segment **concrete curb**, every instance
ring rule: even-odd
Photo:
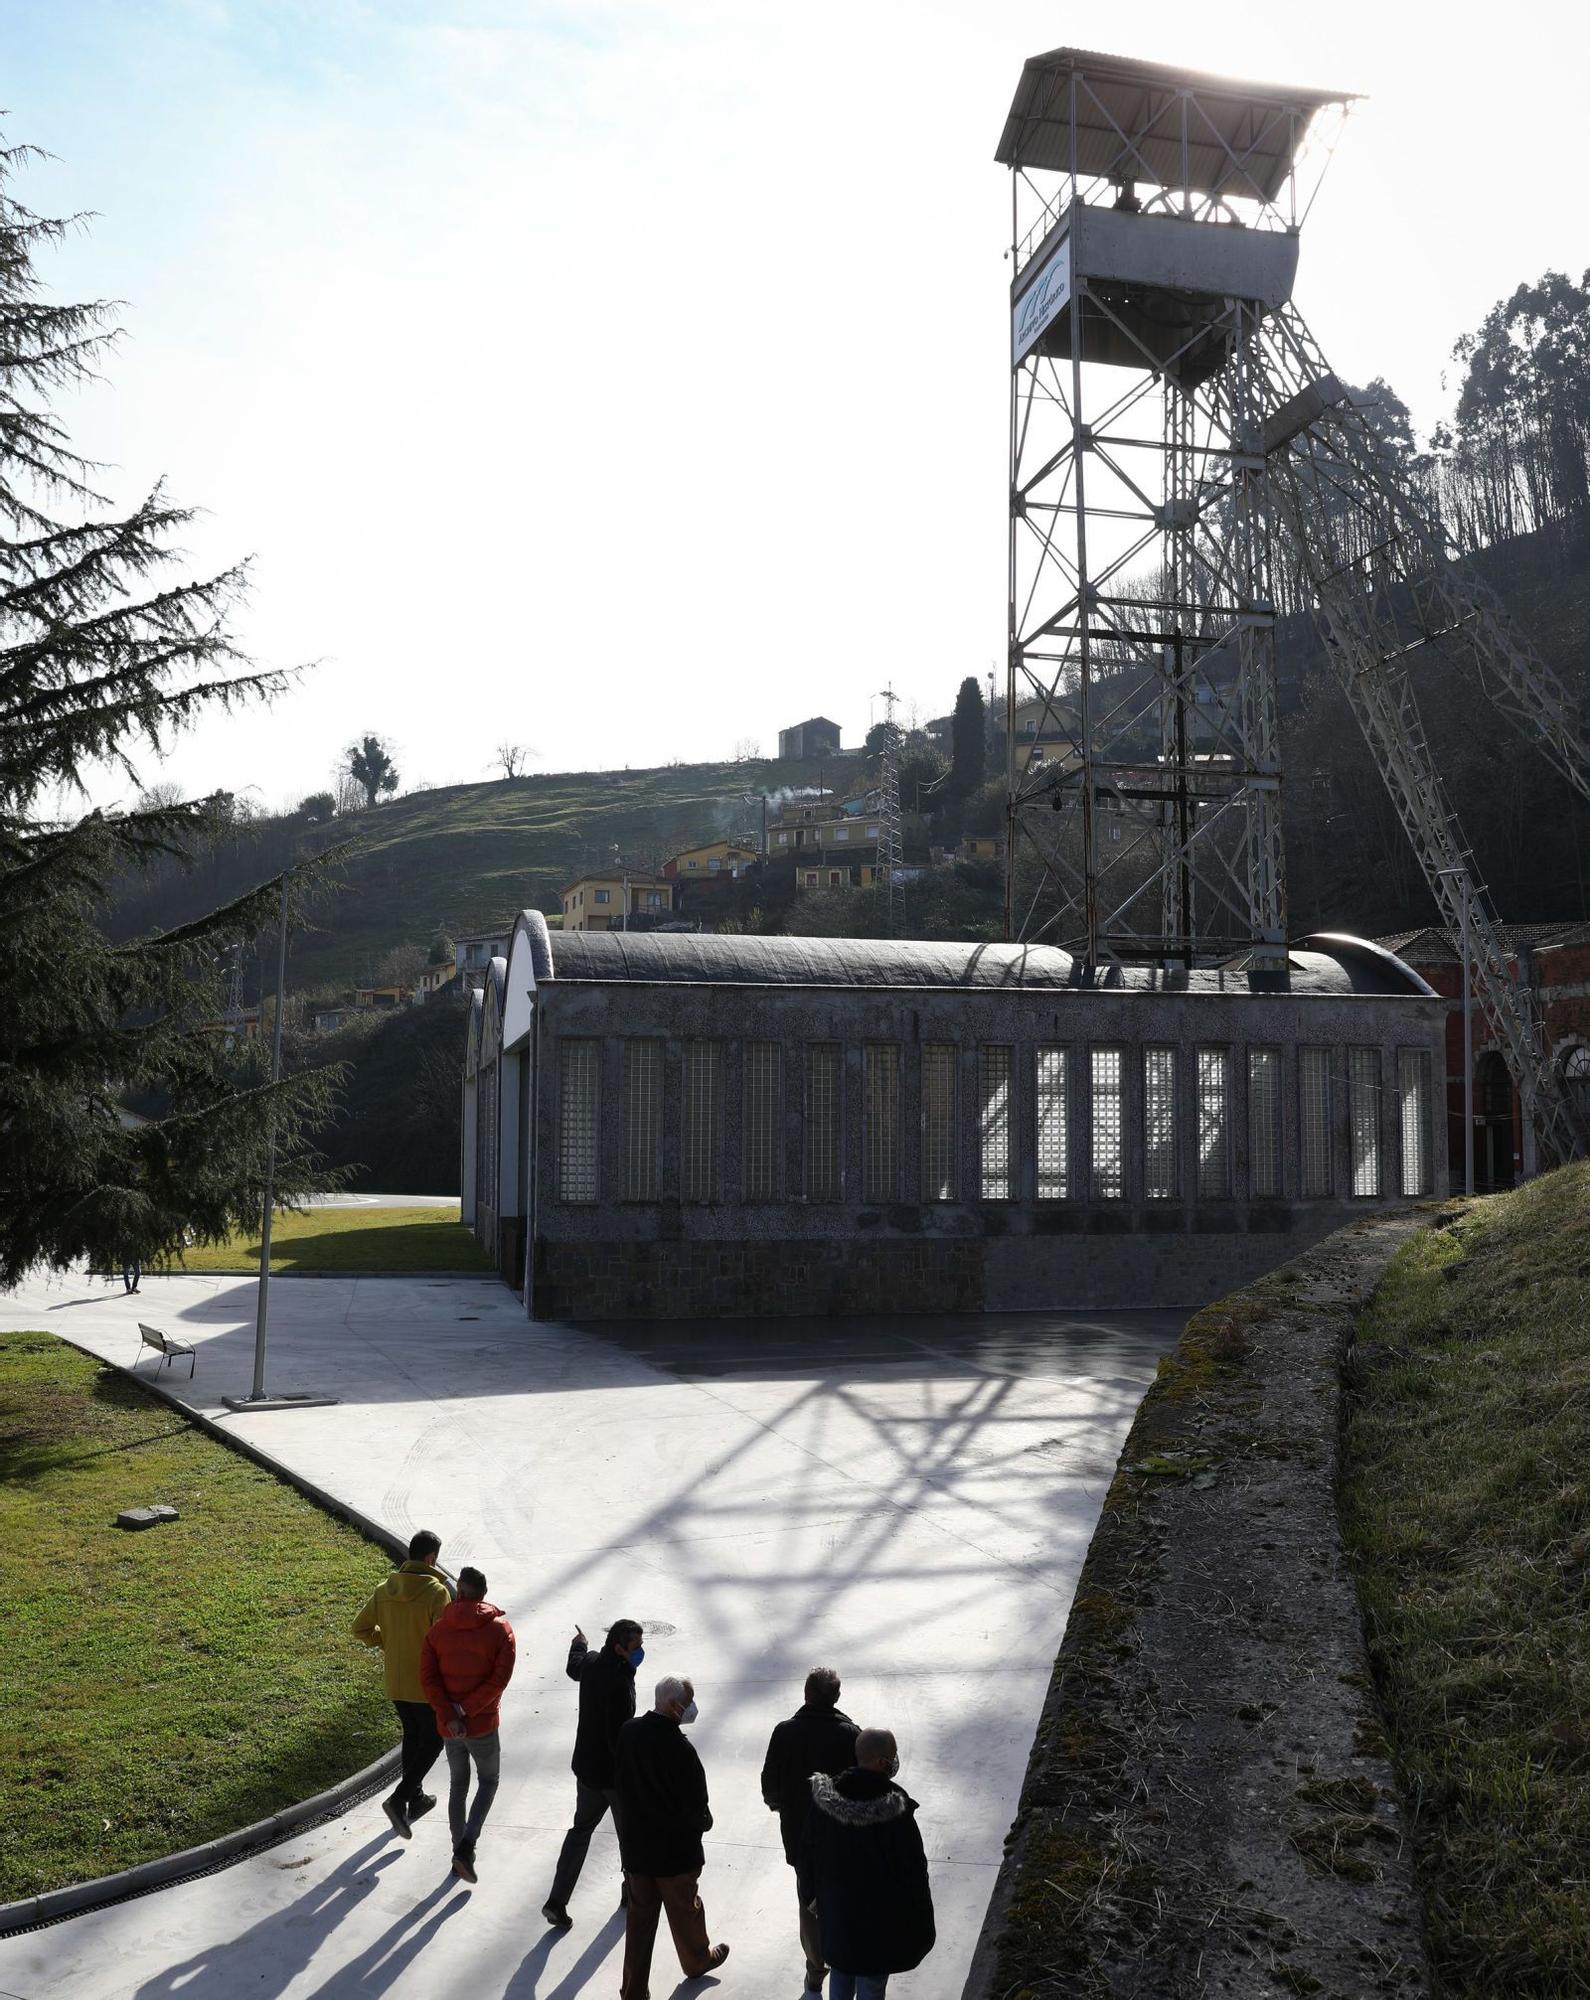
[[[215,1869],[252,1852],[274,1845],[307,1823],[331,1817],[387,1782],[400,1768],[401,1752],[396,1748],[322,1792],[270,1816],[205,1843],[118,1872],[0,1906],[0,1938],[139,1895]],[[358,1530],[399,1561],[407,1558],[407,1542],[286,1466],[223,1423],[191,1407],[157,1381],[152,1381],[61,1334],[57,1337],[94,1361],[113,1368],[195,1424],[199,1429],[274,1475],[326,1512]]]

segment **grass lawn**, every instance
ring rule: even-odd
[[[120,1374],[43,1333],[0,1333],[0,1597],[6,1608],[0,1672],[0,1902],[114,1871],[235,1829],[320,1790],[369,1762],[394,1742],[394,1719],[383,1693],[379,1658],[347,1634],[363,1599],[391,1566],[385,1553],[265,1472],[207,1437]],[[132,1534],[112,1526],[118,1509],[157,1501],[177,1506],[180,1520]]]
[[[278,1211],[273,1219],[271,1270],[277,1272],[326,1273],[440,1271],[487,1272],[492,1268],[486,1255],[458,1219],[457,1201],[430,1207],[316,1207],[304,1212]],[[204,1272],[258,1271],[261,1246],[257,1232],[233,1237],[223,1244],[189,1247],[177,1269]]]
[[[1501,1993],[1551,2000],[1590,1994],[1590,1168],[1580,1164],[1504,1194],[1456,1206],[1454,1226],[1415,1237],[1393,1265],[1359,1334],[1361,1356],[1344,1439],[1343,1514],[1396,1760],[1411,1804],[1432,1949],[1443,2000],[1495,2000]]]

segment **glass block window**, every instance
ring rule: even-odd
[[[1428,1050],[1402,1049],[1398,1051],[1398,1104],[1401,1141],[1401,1194],[1415,1197],[1431,1192],[1432,1176],[1430,1141],[1431,1056]]]
[[[1176,1136],[1176,1051],[1170,1047],[1148,1047],[1143,1050],[1145,1170],[1145,1197],[1162,1201],[1176,1198],[1180,1192]]]
[[[808,1044],[805,1053],[803,1137],[804,1192],[808,1201],[838,1201],[842,1195],[841,1052],[839,1043]]]
[[[1275,1198],[1281,1195],[1280,1132],[1281,1091],[1281,1051],[1275,1048],[1259,1047],[1248,1050],[1249,1193],[1252,1198]]]
[[[623,1090],[624,1098],[625,1200],[656,1201],[661,1198],[662,1165],[661,1155],[663,1086],[663,1043],[652,1039],[629,1039],[624,1044]]]
[[[1090,1145],[1092,1197],[1097,1200],[1125,1197],[1122,1051],[1108,1047],[1090,1051],[1091,1091]]]
[[[1351,1161],[1351,1191],[1354,1197],[1376,1197],[1381,1191],[1379,1128],[1380,1061],[1377,1049],[1356,1047],[1349,1050],[1349,1126]]]
[[[1011,1094],[1013,1051],[1009,1045],[985,1045],[978,1050],[979,1117],[978,1122],[979,1171],[979,1198],[983,1200],[1008,1200],[1012,1198],[1012,1117]]]
[[[1201,1199],[1219,1199],[1230,1194],[1230,1056],[1226,1048],[1200,1047],[1196,1053],[1198,1140],[1198,1194]]]
[[[499,1083],[500,1059],[480,1068],[477,1095],[477,1125],[479,1169],[477,1179],[478,1201],[495,1214],[499,1197],[500,1140],[499,1133]]]
[[[1304,1199],[1329,1198],[1334,1192],[1331,1122],[1330,1051],[1326,1048],[1305,1046],[1299,1050],[1299,1089],[1301,1141],[1301,1186]]]
[[[722,1138],[723,1118],[722,1045],[715,1040],[695,1040],[685,1043],[684,1066],[681,1195],[685,1201],[714,1202],[722,1198]]]
[[[559,1191],[562,1201],[574,1203],[594,1203],[598,1198],[598,1136],[600,1045],[595,1039],[569,1039],[560,1043],[558,1155]]]
[[[1050,1046],[1037,1048],[1035,1078],[1037,1199],[1042,1200],[1064,1200],[1069,1195],[1067,1117],[1067,1053],[1064,1048]]]
[[[893,1043],[867,1043],[863,1052],[863,1199],[868,1202],[893,1202],[899,1199],[899,1048]]]
[[[754,1041],[744,1044],[743,1180],[745,1197],[750,1200],[779,1200],[784,1192],[783,1099],[782,1045],[772,1041]]]
[[[924,1201],[952,1201],[957,1198],[956,1115],[956,1048],[950,1044],[923,1044],[921,1100],[922,1194]]]

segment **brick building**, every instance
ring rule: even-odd
[[[1445,1187],[1445,1123],[1436,1114],[1445,1008],[1405,963],[1364,940],[1318,936],[1291,949],[1286,975],[1123,968],[1089,976],[1057,947],[748,936],[550,933],[540,913],[527,911],[472,1012],[463,1078],[463,1216],[538,1317],[669,1317],[1190,1305],[1220,1296],[1361,1213]]]
[[[1514,977],[1533,989],[1549,1055],[1586,1122],[1590,1124],[1590,922],[1565,921],[1498,926]],[[1518,1095],[1490,1028],[1477,1004],[1473,1007],[1475,1183],[1481,1193],[1510,1187],[1536,1170],[1532,1136],[1525,1132]],[[1454,1191],[1461,1191],[1464,1159],[1463,1132],[1462,975],[1457,935],[1434,925],[1379,940],[1407,962],[1449,1003],[1445,1063],[1450,1183]]]

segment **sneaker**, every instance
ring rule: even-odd
[[[394,1797],[383,1800],[383,1810],[397,1835],[404,1840],[411,1839],[412,1833],[409,1820],[398,1800]]]
[[[462,1848],[454,1851],[452,1863],[452,1872],[464,1882],[474,1884],[478,1879],[474,1863],[474,1848]]]
[[[436,1796],[421,1793],[410,1807],[407,1816],[411,1823],[434,1809],[437,1804]]]
[[[721,1942],[710,1949],[707,1970],[713,1971],[724,1962],[729,1954],[730,1948],[727,1943]]]
[[[548,1900],[542,1907],[542,1914],[548,1925],[561,1930],[565,1930],[572,1927],[572,1920],[565,1906]]]

